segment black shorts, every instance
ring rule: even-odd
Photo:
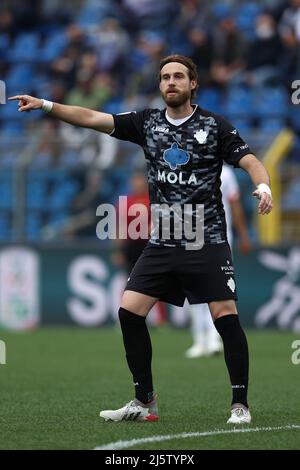
[[[227,242],[219,244],[205,245],[199,250],[187,250],[183,247],[171,247],[157,246],[150,243],[146,246],[130,274],[125,290],[135,291],[174,305],[183,306],[186,297],[191,305],[231,299],[237,300],[234,272],[230,247]]]

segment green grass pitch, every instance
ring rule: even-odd
[[[6,342],[6,365],[0,365],[0,390],[1,449],[91,449],[116,441],[193,432],[206,432],[231,428],[225,423],[228,417],[231,393],[223,356],[198,359],[185,359],[184,352],[191,342],[189,331],[165,327],[151,330],[153,346],[153,368],[156,391],[158,395],[160,416],[158,423],[104,422],[99,416],[99,410],[120,407],[133,398],[133,388],[124,357],[122,340],[119,330],[115,328],[90,329],[68,328],[43,328],[37,331],[16,333],[0,331],[0,338]],[[300,365],[291,363],[292,341],[299,338],[291,333],[248,331],[251,362],[251,377],[249,395],[253,421],[250,427],[274,427],[300,423]],[[167,450],[202,449],[300,449],[300,428],[265,432],[201,436],[135,445],[129,449]]]

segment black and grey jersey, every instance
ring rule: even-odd
[[[152,207],[165,204],[169,206],[176,204],[182,207],[188,205],[192,208],[193,216],[197,213],[196,209],[197,205],[203,205],[204,213],[204,244],[216,244],[226,241],[226,224],[220,188],[221,183],[220,178],[223,160],[236,167],[241,158],[251,152],[248,145],[244,142],[234,127],[222,117],[194,105],[194,112],[183,124],[176,126],[170,123],[166,117],[166,110],[148,109],[138,112],[133,112],[114,115],[115,128],[111,135],[119,139],[134,142],[142,147],[146,158],[150,201]],[[151,237],[151,242],[162,245],[184,245],[187,240],[183,234],[180,240],[174,240],[172,233],[169,239],[164,238],[156,235]]]

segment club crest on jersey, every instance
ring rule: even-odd
[[[190,158],[189,154],[185,151],[181,149],[178,148],[178,144],[177,143],[173,143],[170,149],[165,150],[163,154],[163,159],[168,163],[169,167],[173,170],[177,169],[178,164],[179,165],[183,165],[187,164],[190,159]]]
[[[198,143],[202,144],[206,143],[208,134],[205,130],[202,129],[198,131],[194,134],[194,136],[198,142]]]

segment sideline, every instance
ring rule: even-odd
[[[184,439],[194,437],[201,437],[240,433],[265,432],[287,430],[300,429],[300,425],[295,424],[291,424],[291,425],[275,427],[267,427],[245,428],[237,428],[229,430],[219,430],[203,432],[182,433],[178,434],[173,434],[149,437],[145,438],[135,439],[125,441],[121,440],[114,442],[109,443],[104,445],[95,447],[94,450],[120,450],[128,448],[133,446],[142,444],[146,443],[166,441],[176,439]]]

